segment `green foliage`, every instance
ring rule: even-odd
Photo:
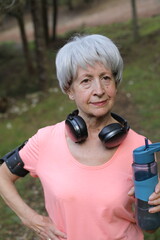
[[[3,96],[8,96],[13,97],[17,96],[21,97],[25,94],[29,92],[37,91],[38,87],[38,80],[33,73],[32,77],[28,72],[26,67],[26,63],[24,58],[22,46],[18,44],[11,42],[0,43],[0,66],[1,64],[0,75],[1,80],[0,85],[0,97]],[[34,53],[33,44],[30,44],[32,52],[32,59],[34,59]]]

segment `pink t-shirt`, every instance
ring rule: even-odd
[[[136,225],[132,206],[134,202],[134,198],[128,196],[128,192],[133,185],[132,176],[132,153],[134,149],[144,144],[144,137],[136,133],[130,129],[127,137],[119,147],[111,159],[104,164],[97,166],[87,166],[80,163],[72,156],[68,148],[65,136],[65,126],[64,121],[55,125],[40,129],[28,142],[24,148],[20,151],[20,155],[25,164],[25,168],[30,171],[32,176],[38,176],[43,186],[45,199],[45,206],[50,217],[58,229],[66,233],[68,240],[142,240],[143,236],[142,232]]]

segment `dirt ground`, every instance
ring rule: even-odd
[[[57,27],[57,33],[60,34],[76,28],[77,27],[82,25],[93,26],[97,26],[103,24],[108,24],[116,22],[124,21],[131,18],[132,14],[131,7],[131,0],[109,0],[105,1],[100,0],[100,1],[97,0],[88,8],[82,11],[81,9],[72,12],[65,9],[62,9],[59,11]],[[160,0],[137,0],[137,11],[138,17],[147,17],[156,15],[160,13]],[[12,27],[8,24],[6,25],[1,22],[0,29],[0,42],[7,41],[11,40],[17,42],[21,42],[20,34],[16,23],[12,18]],[[26,15],[26,29],[28,40],[33,40],[33,27],[29,17]],[[51,27],[51,17],[50,19],[50,29]]]

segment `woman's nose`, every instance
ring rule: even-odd
[[[94,83],[94,94],[98,95],[99,96],[103,95],[104,93],[104,88],[103,84],[100,80],[96,80]]]

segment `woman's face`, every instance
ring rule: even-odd
[[[74,79],[68,92],[69,97],[70,99],[75,101],[76,104],[80,114],[83,118],[86,115],[92,117],[101,117],[105,115],[110,112],[114,104],[117,91],[115,80],[112,73],[110,69],[106,69],[102,63],[100,63],[96,62],[94,66],[87,65],[87,66],[86,70],[80,67],[78,69],[76,78]]]

